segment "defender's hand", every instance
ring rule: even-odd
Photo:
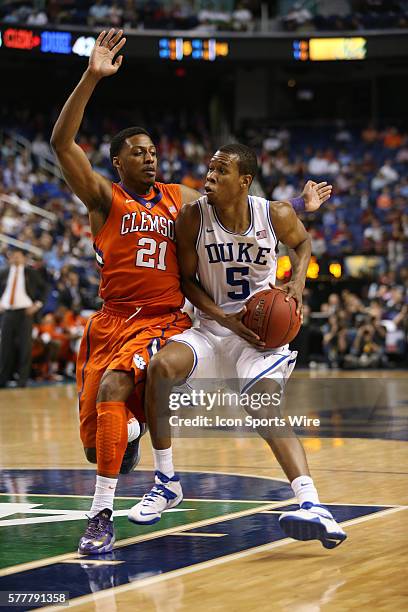
[[[242,319],[248,309],[244,306],[242,310],[237,313],[227,314],[217,319],[217,322],[221,325],[229,329],[236,334],[258,348],[262,349],[265,347],[265,343],[260,340],[259,336],[248,328],[243,324]]]
[[[308,212],[312,212],[318,210],[322,204],[330,198],[332,190],[332,185],[328,185],[327,182],[316,183],[310,180],[305,184],[302,194],[301,194],[305,201],[305,210]]]
[[[126,38],[122,38],[123,30],[119,30],[116,34],[114,29],[110,29],[108,32],[102,31],[98,37],[89,59],[88,71],[97,78],[109,77],[116,73],[122,64],[123,56],[119,55],[114,59],[117,54],[126,43]]]

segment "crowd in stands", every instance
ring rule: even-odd
[[[359,254],[373,256],[377,273],[370,279],[362,280],[358,290],[335,289],[326,302],[320,303],[311,284],[305,298],[305,320],[316,327],[312,312],[317,313],[321,338],[320,353],[329,365],[342,367],[379,366],[387,364],[392,356],[403,356],[407,349],[408,259],[408,135],[394,126],[379,130],[373,126],[353,130],[341,125],[336,129],[263,129],[253,125],[243,129],[240,139],[257,149],[260,162],[259,184],[267,198],[285,200],[299,194],[306,180],[328,180],[334,184],[333,197],[316,213],[303,214],[303,219],[312,236],[312,248],[318,262],[336,259],[347,275],[347,256]],[[101,305],[98,295],[99,273],[95,260],[86,209],[61,180],[40,167],[38,154],[50,153],[44,119],[36,117],[23,134],[32,142],[32,152],[16,152],[12,138],[6,132],[0,140],[0,233],[39,249],[41,256],[33,256],[34,265],[44,271],[49,287],[48,298],[35,328],[33,361],[37,376],[54,379],[62,375],[72,375],[77,345],[87,316]],[[153,133],[159,156],[159,176],[161,180],[184,183],[201,190],[209,156],[214,148],[203,117],[197,116],[182,125],[173,117],[163,117]],[[85,124],[78,141],[96,169],[115,181],[109,158],[109,139],[124,126],[104,123],[99,131]],[[7,244],[0,242],[0,268],[6,264]],[[22,199],[48,213],[47,217],[41,216],[36,209],[27,209]],[[14,125],[10,115],[8,125]]]
[[[408,28],[408,2],[404,0],[291,0],[283,2],[284,10],[280,14],[281,24],[285,30],[295,32],[326,31],[352,31],[358,30]]]
[[[408,0],[278,0],[266,2],[258,0],[165,0],[5,0],[0,5],[0,21],[9,24],[23,24],[40,27],[47,24],[62,25],[87,25],[91,27],[123,27],[127,29],[158,29],[195,30],[210,33],[216,31],[231,31],[242,32],[268,28],[275,30],[279,28],[291,32],[358,30],[408,27]],[[262,4],[264,8],[264,20],[261,25]]]
[[[333,199],[316,216],[304,218],[312,234],[313,252],[320,257],[326,255],[343,257],[354,253],[386,256],[390,269],[395,270],[406,264],[407,253],[404,247],[408,237],[408,178],[408,135],[391,126],[380,131],[371,125],[357,132],[339,125],[337,131],[320,129],[316,131],[297,129],[290,132],[283,128],[266,130],[260,126],[251,126],[245,130],[243,140],[249,143],[260,151],[261,169],[261,180],[265,190],[273,199],[289,199],[298,191],[304,178],[309,177],[317,181],[324,179],[334,183]]]
[[[174,2],[167,0],[66,0],[62,2],[55,0],[41,0],[37,1],[21,0],[11,0],[1,3],[0,16],[2,21],[9,24],[16,23],[37,26],[48,24],[59,24],[86,25],[99,28],[106,27],[133,29],[160,29],[193,30],[209,32],[218,30],[229,31],[246,31],[254,28],[254,13],[259,12],[260,0],[225,0],[219,1],[195,0],[181,0]]]
[[[306,296],[305,313],[309,324],[321,343],[322,350],[319,355],[309,354],[309,363],[315,364],[314,359],[332,368],[356,369],[383,368],[393,365],[402,365],[406,358],[408,326],[408,267],[398,274],[391,272],[381,275],[377,281],[362,285],[361,296],[346,289],[338,293],[331,293],[327,301],[322,303],[318,315],[323,325],[316,326],[316,322],[310,318],[310,309]]]

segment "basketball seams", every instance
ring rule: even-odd
[[[271,313],[273,310],[276,299],[279,294],[278,293],[274,293],[273,298],[274,299],[270,301],[268,311],[266,316],[265,314],[265,318],[266,328],[262,331],[266,332],[262,335],[262,338],[268,338],[269,336],[269,327],[272,321]],[[269,290],[265,290],[268,291],[269,293]]]
[[[287,343],[286,339],[287,337],[290,333],[292,329],[293,321],[293,313],[292,308],[293,304],[292,299],[289,299],[288,303],[289,305],[290,314],[289,325],[285,335],[283,337],[282,341],[282,345],[286,344]]]
[[[290,315],[289,321],[286,332],[283,336],[279,343],[279,346],[283,346],[286,342],[286,339],[290,332],[292,323],[292,314],[291,301],[290,298],[288,303],[289,307],[289,311]],[[282,294],[282,300],[285,306],[285,304],[286,294]]]
[[[256,292],[246,303],[248,309],[243,319],[243,323],[250,329],[256,333],[266,344],[266,349],[273,349],[284,345],[293,340],[300,328],[300,319],[296,314],[296,305],[295,301],[292,297],[286,302],[286,293],[277,287],[276,289],[266,289]]]

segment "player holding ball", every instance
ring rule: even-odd
[[[182,209],[176,222],[177,249],[183,293],[198,310],[199,326],[172,337],[168,344],[151,360],[147,380],[145,409],[154,451],[161,454],[161,471],[156,474],[156,485],[130,512],[129,519],[137,524],[151,524],[159,520],[163,511],[179,504],[183,498],[181,485],[173,467],[170,428],[168,417],[168,398],[173,386],[185,382],[192,386],[203,379],[238,379],[240,393],[273,395],[281,392],[295,365],[297,353],[290,350],[287,344],[271,349],[268,334],[273,338],[290,339],[289,328],[298,326],[296,319],[300,314],[307,269],[311,253],[310,239],[302,223],[297,217],[290,203],[270,201],[249,195],[249,188],[257,172],[257,158],[252,150],[240,143],[220,147],[210,160],[205,187],[206,195]],[[301,510],[281,514],[280,524],[286,535],[301,540],[319,539],[325,548],[333,548],[345,540],[346,535],[328,510],[320,505],[318,494],[311,478],[303,446],[288,426],[280,429],[258,428],[259,432],[271,448],[291,484]],[[276,335],[273,325],[283,326],[286,310],[276,289],[264,301],[268,307],[259,313],[261,300],[250,309],[248,321],[256,320],[257,308],[261,319],[267,319],[265,342],[242,321],[247,311],[246,303],[253,295],[274,285],[276,277],[278,241],[295,251],[292,279],[283,288],[286,293],[286,307],[292,312],[290,301],[294,298],[297,306],[285,328]],[[255,414],[258,418],[280,416],[279,411],[271,405]]]

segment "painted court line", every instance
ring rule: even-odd
[[[81,565],[85,563],[88,565],[97,566],[103,566],[110,565],[108,566],[119,565],[125,563],[125,561],[117,560],[105,560],[89,559],[89,561],[86,560],[85,557],[82,557],[77,559],[70,559],[63,562],[65,564],[79,564]]]
[[[143,535],[136,536],[117,541],[114,548],[118,548],[139,542],[158,538],[172,533],[188,531],[192,529],[218,523],[233,518],[237,518],[251,515],[270,508],[274,508],[282,505],[282,501],[275,501],[261,506],[231,513],[209,519],[198,521],[181,526],[173,527]],[[53,556],[48,558],[8,567],[0,570],[0,577],[46,566],[72,559],[78,558],[78,554],[75,552]],[[287,503],[293,503],[294,498]]]
[[[260,553],[269,551],[276,548],[299,542],[295,540],[287,538],[273,543],[263,545],[247,550],[204,562],[191,566],[148,578],[135,582],[79,597],[69,601],[70,608],[87,603],[96,601],[108,597],[168,580],[174,578],[179,577],[213,567]],[[375,513],[340,523],[343,526],[351,526],[398,512],[404,509],[403,507],[397,507]],[[60,607],[49,607],[41,608],[41,610],[51,612],[60,612]]]
[[[0,493],[0,496],[18,497],[16,496],[27,497],[76,498],[93,499],[93,495],[54,494],[17,493]],[[187,498],[183,498],[183,501],[189,502],[234,503],[254,503],[263,504],[268,503],[267,500],[245,499],[231,499]],[[408,508],[408,505],[392,504],[381,504],[369,502],[363,503],[357,503],[351,502],[347,503],[333,502],[326,502],[320,502],[324,505],[339,506],[350,506],[350,505],[359,507],[372,506],[388,508],[391,506],[401,508]],[[115,500],[129,500],[129,501],[142,499],[141,497],[127,496],[115,496]],[[283,506],[288,504],[292,500],[281,500],[281,505]]]
[[[227,533],[201,533],[181,532],[179,532],[168,534],[171,536],[180,536],[199,537],[216,538],[220,537],[224,537],[228,535]]]
[[[46,497],[56,498],[54,497],[63,498],[76,498],[93,499],[94,495],[83,495],[61,494],[47,494],[25,493],[0,493],[0,496],[18,497],[16,496],[25,497]],[[222,499],[218,498],[216,499],[204,498],[206,499],[198,498],[185,498],[184,496],[183,500],[189,502],[197,502],[236,503],[256,503],[263,504],[268,503],[268,500],[242,499]],[[115,496],[115,500],[139,500],[143,497],[131,496]],[[283,504],[287,500],[282,500]],[[352,505],[358,505],[357,503]]]
[[[19,510],[26,514],[42,514],[46,516],[38,516],[30,518],[0,520],[0,527],[7,527],[23,525],[53,523],[69,522],[86,520],[86,510],[59,510],[34,508],[30,510]],[[174,508],[165,511],[171,513],[186,512],[194,510],[196,508]],[[113,517],[127,516],[129,512],[129,508],[115,511],[114,510]]]
[[[228,472],[209,469],[205,469],[205,472],[199,471],[195,468],[184,468],[178,465],[178,472],[217,474],[232,476],[244,476],[248,478],[274,480],[282,482],[289,486],[288,480],[280,477],[257,475],[239,472]],[[50,471],[71,471],[75,470],[92,471],[91,468],[83,465],[75,466],[56,466],[52,467],[48,466],[34,466],[22,466],[14,467],[0,466],[0,469],[5,470],[21,471],[28,470],[32,471],[36,470],[41,471],[45,470]],[[141,471],[151,471],[153,479],[154,471],[154,467],[142,469]],[[275,469],[279,470],[281,468],[271,466],[257,469]],[[246,466],[231,466],[231,471],[235,467],[239,467],[239,469],[245,469]],[[135,470],[135,474],[137,474],[139,470]],[[93,470],[93,471],[96,476],[96,470]],[[198,466],[201,470],[202,466]]]

